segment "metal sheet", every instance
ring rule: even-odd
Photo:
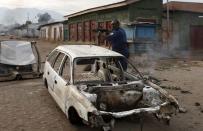
[[[4,64],[13,65],[27,65],[36,63],[36,60],[32,50],[31,44],[30,42],[20,41],[3,41],[2,43],[1,41],[0,52],[0,63]]]
[[[78,41],[83,41],[84,39],[83,26],[83,24],[82,23],[78,23],[78,26],[77,24],[78,27],[77,28],[78,32],[77,30],[78,34]]]
[[[70,41],[77,41],[77,24],[70,24],[69,29],[70,27]]]
[[[73,28],[73,24],[70,24],[69,27],[69,40],[72,41],[74,40]]]
[[[85,23],[84,21],[84,31],[85,37],[85,41],[89,42],[90,40],[90,21],[86,21]]]
[[[90,25],[91,31],[91,41],[94,42],[96,41],[96,32],[92,31],[95,30],[97,25],[96,26],[96,21],[92,20],[90,23],[92,24]]]
[[[104,45],[105,41],[105,34],[104,33],[100,33],[98,43],[100,45]],[[98,24],[98,28],[102,29],[106,29],[106,25],[105,22],[99,22]]]
[[[113,30],[112,29],[111,21],[106,21],[106,29],[109,31]],[[106,46],[108,46],[109,48],[110,42],[108,41],[106,41]]]
[[[106,29],[108,30],[112,30],[112,28],[111,21],[107,21],[106,24]]]

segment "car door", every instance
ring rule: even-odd
[[[45,64],[44,73],[45,77],[47,80],[47,82],[49,90],[53,90],[54,88],[54,80],[53,82],[54,78],[54,73],[55,75],[54,71],[53,66],[55,63],[56,59],[58,56],[60,52],[59,52],[55,50],[55,51],[52,52],[49,56],[46,63]]]
[[[67,96],[69,92],[70,93],[68,85],[69,85],[71,78],[71,69],[70,58],[69,56],[65,56],[65,58],[64,58],[59,71],[57,77],[56,75],[54,82],[55,80],[55,86],[54,90],[55,94],[58,98],[59,99],[59,103],[58,103],[63,111],[65,112],[65,108],[66,96]]]
[[[53,83],[53,85],[51,85],[51,88],[49,90],[50,93],[53,97],[59,106],[62,108],[62,104],[60,103],[62,103],[60,99],[59,94],[57,94],[57,90],[56,90],[59,83],[57,80],[58,76],[59,78],[59,73],[61,65],[65,56],[65,54],[61,52],[57,55],[57,56],[55,61],[53,65],[53,68],[50,68],[49,71],[50,76],[49,79],[50,83]]]

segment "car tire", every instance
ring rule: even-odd
[[[22,80],[22,76],[19,74],[16,75],[16,80]]]
[[[82,120],[75,109],[72,107],[71,107],[68,112],[69,120],[71,124],[76,125],[82,125]]]

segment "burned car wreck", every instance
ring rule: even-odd
[[[105,130],[112,130],[116,118],[120,118],[143,113],[153,114],[159,119],[169,121],[173,114],[175,114],[179,109],[179,105],[177,100],[163,89],[148,80],[144,79],[140,72],[121,55],[117,53],[101,47],[85,45],[64,45],[58,47],[50,53],[45,64],[43,80],[49,92],[69,119],[71,123],[76,124],[82,121],[93,127],[101,127]],[[125,72],[122,67],[121,60],[125,60],[128,64],[128,68]]]
[[[40,68],[41,68],[40,57],[36,46],[36,42],[20,41],[1,41],[0,44],[0,81],[5,81],[18,79],[17,80],[28,78],[35,78],[40,77],[41,73]]]

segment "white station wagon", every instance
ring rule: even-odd
[[[110,50],[101,47],[90,45],[62,45],[53,50],[49,55],[45,63],[43,79],[46,87],[47,87],[49,92],[62,110],[69,119],[72,124],[85,123],[93,127],[100,127],[104,130],[112,130],[116,118],[121,118],[133,115],[148,114],[154,115],[157,119],[166,121],[168,123],[173,114],[179,109],[179,104],[175,98],[160,87],[148,80],[144,79],[137,69],[131,64],[120,54]],[[128,64],[127,71],[123,70],[121,62],[122,60],[126,61]]]

